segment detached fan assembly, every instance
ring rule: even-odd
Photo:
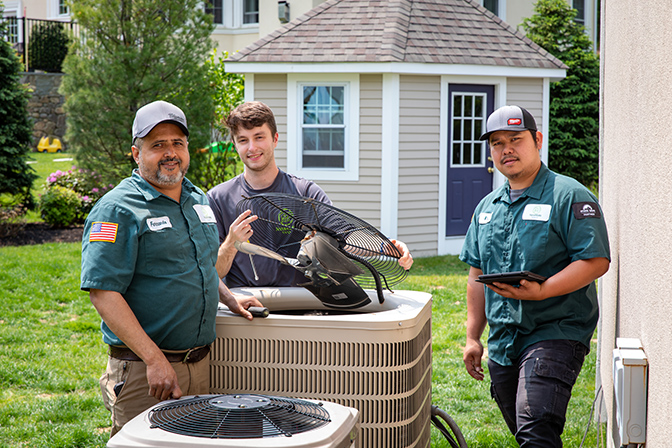
[[[251,223],[253,234],[249,242],[238,242],[234,245],[240,252],[267,257],[299,270],[308,281],[300,285],[309,290],[327,306],[332,308],[353,309],[366,305],[370,300],[364,289],[375,289],[380,303],[384,301],[383,288],[388,289],[404,280],[407,274],[398,262],[401,254],[393,243],[377,229],[359,218],[337,208],[314,199],[278,193],[268,193],[245,198],[236,205],[239,214],[248,209],[258,216],[257,220]]]
[[[188,397],[160,403],[131,420],[108,443],[107,448],[156,447],[198,447],[202,446],[233,447],[294,447],[317,448],[344,448],[352,446],[358,434],[358,410],[331,403],[253,394],[236,394],[232,395],[208,395]]]

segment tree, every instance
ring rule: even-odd
[[[550,83],[550,120],[548,133],[549,145],[549,168],[572,177],[588,187],[594,187],[598,180],[599,138],[599,58],[592,50],[592,44],[583,26],[575,22],[576,10],[572,9],[565,0],[539,0],[534,7],[535,14],[530,18],[524,20],[522,26],[526,33],[527,37],[566,64],[568,68],[566,78],[558,82]]]
[[[30,70],[42,70],[48,72],[60,73],[62,68],[63,61],[68,51],[69,38],[65,31],[63,23],[55,22],[39,22],[32,27],[28,47],[28,65]]]
[[[205,64],[210,87],[215,104],[212,138],[215,142],[207,148],[203,149],[192,157],[192,173],[189,179],[206,191],[223,182],[234,177],[243,170],[243,165],[230,138],[229,132],[224,123],[231,110],[244,102],[244,79],[243,75],[225,72],[225,61],[228,57],[228,51],[221,57],[217,58],[217,53],[214,49]]]
[[[28,104],[29,92],[20,82],[21,62],[9,43],[0,37],[0,194],[8,195],[11,200],[9,205],[14,206],[17,200],[26,206],[33,206],[31,191],[32,184],[36,176],[33,170],[27,163],[31,143],[32,125],[28,112]],[[5,34],[5,24],[0,22],[0,36]],[[0,2],[0,11],[3,6]]]
[[[211,15],[205,13],[200,0],[80,0],[71,3],[73,17],[80,25],[80,38],[74,42],[62,69],[66,73],[60,90],[66,97],[65,108],[69,118],[66,139],[80,166],[101,173],[106,181],[114,183],[129,175],[134,165],[130,152],[132,140],[131,127],[137,109],[154,100],[166,100],[180,107],[186,114],[190,132],[189,141],[191,150],[196,151],[209,143],[214,108],[212,95],[209,88],[204,62],[214,45],[210,37],[213,27]]]

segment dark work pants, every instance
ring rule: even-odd
[[[566,412],[573,386],[580,372],[585,356],[590,350],[580,342],[565,340],[550,340],[537,343],[527,348],[513,366],[502,366],[491,360],[487,361],[491,380],[491,393],[498,405],[511,432],[520,446],[526,448],[539,447],[543,448],[562,447],[561,435],[564,428]]]

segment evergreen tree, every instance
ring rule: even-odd
[[[555,171],[572,177],[588,187],[594,187],[598,180],[599,136],[599,58],[592,50],[592,44],[585,32],[584,26],[575,22],[576,10],[572,9],[565,0],[539,0],[534,7],[535,14],[530,18],[524,20],[522,26],[529,38],[568,66],[566,78],[558,82],[551,83],[550,96],[550,120],[548,133],[549,149],[549,167]]]
[[[21,62],[9,43],[0,38],[0,194],[8,194],[12,199],[11,203],[17,200],[27,206],[32,206],[32,196],[30,190],[36,176],[33,169],[27,163],[31,142],[32,124],[28,114],[28,105],[29,92],[20,82]],[[5,34],[5,24],[0,22],[0,36]],[[3,6],[0,2],[0,11]]]
[[[189,143],[192,154],[209,143],[214,106],[204,63],[214,45],[210,37],[213,27],[211,16],[205,13],[201,0],[80,0],[71,3],[73,17],[80,25],[80,38],[75,40],[62,69],[66,73],[60,90],[66,97],[65,107],[68,115],[67,141],[80,166],[100,172],[107,180],[115,182],[129,175],[135,165],[130,154],[132,140],[131,127],[136,110],[154,100],[166,100],[180,107],[186,114],[190,130]]]

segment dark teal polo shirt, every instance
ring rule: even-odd
[[[119,292],[125,299],[145,331],[161,349],[184,350],[212,343],[215,338],[215,319],[219,297],[218,289],[219,281],[215,266],[218,246],[218,233],[216,223],[205,194],[186,179],[183,180],[180,203],[160,193],[136,171],[98,201],[86,220],[83,237],[82,252],[81,288],[86,291],[92,288]],[[101,326],[105,344],[125,345],[103,322]]]
[[[526,270],[548,277],[558,273],[573,261],[600,257],[611,258],[605,222],[596,198],[590,191],[573,179],[553,172],[543,164],[534,182],[515,202],[511,203],[508,183],[486,196],[476,208],[459,258],[471,266],[482,270],[484,274]],[[511,365],[526,347],[543,340],[564,339],[580,341],[588,347],[599,317],[596,289],[593,283],[569,294],[540,301],[521,301],[505,298],[485,287],[486,315],[490,329],[488,340],[488,354],[492,360],[502,365]]]

